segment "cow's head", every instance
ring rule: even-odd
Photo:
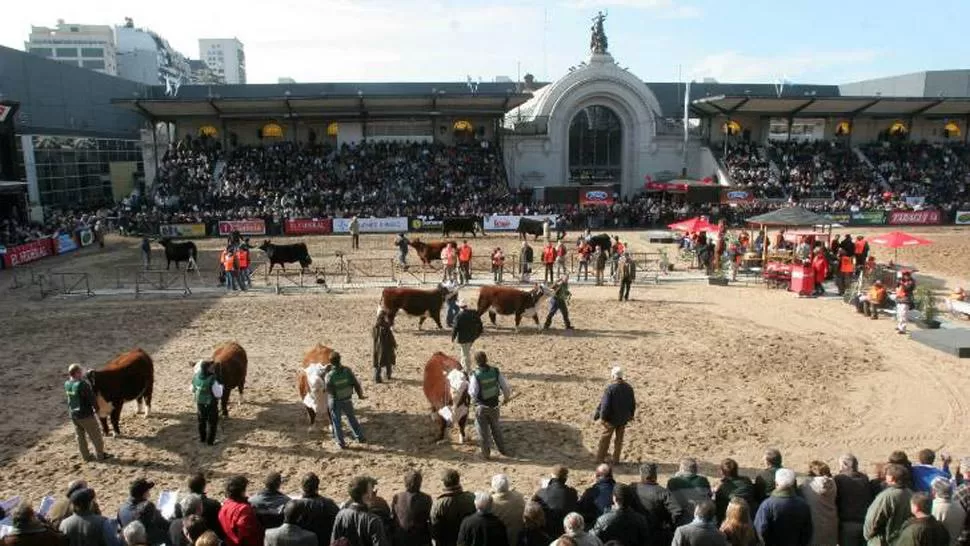
[[[100,418],[107,418],[113,410],[114,405],[106,400],[105,399],[100,392],[97,380],[98,376],[97,372],[94,370],[89,370],[86,375],[86,379],[91,386],[95,396],[95,410]]]
[[[266,251],[270,248],[272,244],[270,240],[266,238],[263,242],[258,248],[261,250]]]
[[[457,296],[460,287],[458,284],[446,283],[440,283],[438,287],[438,291],[447,299]]]
[[[169,248],[168,247],[172,242],[171,238],[167,237],[164,237],[157,240],[156,241],[159,245],[165,248]]]
[[[408,242],[409,245],[415,248],[419,248],[419,247],[424,245],[424,244],[419,237],[415,237]]]
[[[536,300],[540,299],[544,297],[552,297],[553,293],[552,289],[547,286],[543,283],[536,283],[533,288],[532,292],[536,298]]]

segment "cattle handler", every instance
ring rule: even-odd
[[[372,362],[374,370],[374,379],[376,383],[382,383],[382,368],[386,368],[386,377],[389,382],[392,374],[392,368],[395,364],[396,360],[396,350],[397,344],[391,327],[391,323],[386,310],[381,309],[378,314],[376,322],[372,329],[373,351],[373,355]]]
[[[476,371],[471,375],[468,393],[475,402],[476,430],[484,458],[489,459],[493,438],[497,449],[503,456],[509,456],[499,425],[499,396],[503,396],[502,405],[506,405],[511,397],[511,390],[507,381],[497,368],[489,365],[487,355],[481,351],[477,351],[474,356],[477,367]]]
[[[192,382],[192,389],[197,407],[198,429],[200,441],[211,446],[217,443],[215,439],[219,417],[218,404],[222,397],[224,388],[222,384],[217,380],[212,368],[214,364],[212,361],[201,361],[197,372],[194,376]]]
[[[355,440],[361,443],[365,441],[360,425],[356,417],[352,401],[352,397],[355,391],[361,400],[365,399],[360,384],[350,369],[341,364],[341,355],[335,351],[331,355],[330,360],[331,368],[325,377],[325,386],[328,396],[329,411],[335,439],[340,449],[346,449],[341,423],[341,416],[346,416]]]
[[[101,428],[96,417],[96,401],[92,387],[83,376],[83,371],[81,365],[75,363],[70,365],[68,369],[69,378],[64,385],[71,417],[80,454],[85,461],[93,460],[88,448],[87,437],[90,437],[95,449],[96,458],[101,461],[113,457],[104,451],[104,443]]]
[[[566,330],[572,330],[573,328],[569,318],[568,307],[568,302],[571,296],[568,286],[568,276],[563,276],[552,285],[553,296],[550,300],[550,308],[542,330],[548,330],[551,324],[553,318],[557,312],[561,312]]]

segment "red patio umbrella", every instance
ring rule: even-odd
[[[669,228],[677,231],[692,232],[708,231],[708,232],[717,230],[717,226],[709,223],[706,217],[701,216],[667,225]]]
[[[898,255],[898,249],[904,247],[932,244],[932,241],[911,235],[904,232],[896,231],[874,237],[869,240],[873,243],[889,247],[895,250],[894,257],[894,263]]]

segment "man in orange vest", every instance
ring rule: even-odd
[[[862,303],[863,313],[867,316],[874,320],[878,319],[878,309],[885,304],[886,296],[886,290],[881,281],[876,280],[870,289],[866,298]]]
[[[847,255],[843,249],[839,248],[838,253],[839,270],[835,278],[839,295],[842,296],[852,281],[855,269],[853,258]]]
[[[237,290],[238,282],[239,282],[237,269],[238,265],[237,259],[233,247],[227,247],[222,254],[221,261],[226,284],[227,291],[232,290]]]
[[[250,261],[250,252],[248,247],[244,244],[238,247],[237,254],[239,272],[238,273],[238,279],[240,288],[244,291],[249,287],[251,287],[251,282],[249,269]]]
[[[555,281],[553,268],[556,257],[556,252],[551,242],[547,242],[542,252],[542,261],[545,269],[544,274],[544,282],[551,283]]]
[[[458,251],[459,272],[460,284],[467,284],[470,279],[470,265],[472,257],[472,249],[465,239]]]
[[[854,248],[855,268],[856,272],[862,270],[865,265],[870,249],[868,243],[862,235],[858,235],[854,244]]]
[[[821,248],[815,250],[815,255],[812,261],[812,268],[815,276],[814,293],[817,296],[824,295],[825,292],[823,284],[828,274],[828,262]]]

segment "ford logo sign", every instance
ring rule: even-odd
[[[604,191],[587,191],[586,194],[587,199],[594,200],[607,200],[607,193]]]
[[[748,196],[748,192],[744,191],[732,191],[727,193],[728,199],[746,199]]]

